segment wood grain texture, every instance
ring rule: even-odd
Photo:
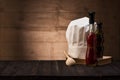
[[[54,61],[44,61],[38,60],[40,61],[34,60],[36,61],[1,61],[0,64],[0,76],[62,76],[60,77],[65,76],[77,76],[86,77],[91,76],[100,78],[100,80],[106,76],[118,76],[120,75],[120,71],[119,66],[120,68],[120,62],[118,61],[114,61],[110,64],[100,66],[92,67],[84,65],[75,65],[70,67],[66,66],[65,62],[64,60],[60,61],[62,60]]]
[[[118,60],[120,59],[120,49],[119,51],[120,43],[120,39],[119,35],[120,31],[119,27],[120,23],[119,24],[120,15],[119,17],[120,11],[119,9],[120,5],[119,6],[120,1],[118,0],[0,0],[0,56],[1,54],[0,59],[28,59],[41,59],[43,60],[42,56],[46,56],[45,59],[47,59],[47,52],[48,54],[48,59],[54,59],[52,60],[59,59],[65,59],[62,54],[62,50],[56,50],[59,49],[67,49],[67,43],[65,37],[65,32],[67,28],[70,21],[87,16],[88,16],[88,11],[94,10],[96,12],[96,16],[95,20],[98,21],[102,21],[103,23],[104,41],[105,39],[104,45],[105,49],[104,51],[105,55],[109,55],[113,57],[113,59]],[[46,51],[44,51],[45,46],[48,46],[47,47]],[[24,57],[26,54],[28,57]],[[39,51],[41,54],[38,55]],[[32,55],[29,57],[28,54]]]
[[[57,43],[53,43],[45,42],[47,43],[39,42],[31,42],[33,43],[27,42],[29,43],[19,43],[21,44],[13,43],[7,43],[1,44],[1,53],[2,53],[4,54],[0,54],[0,60],[5,60],[3,59],[8,60],[65,60],[65,55],[63,53],[64,50],[67,49],[67,44],[62,42]]]
[[[26,28],[32,27],[45,28],[43,29],[50,28],[48,29],[52,28],[55,28],[57,26],[57,22],[58,18],[57,20],[57,14],[52,12],[40,12],[38,13],[28,13],[24,15],[24,20],[22,21],[21,22],[22,27],[24,28],[25,26],[25,28],[28,27]]]
[[[58,0],[26,0],[23,2],[23,6],[26,6],[24,8],[24,12],[27,13],[33,13],[36,12],[34,13],[39,12],[56,12],[58,7]]]
[[[23,30],[22,28],[22,30],[11,28],[2,28],[0,34],[1,32],[0,36],[1,36],[0,42],[3,43],[4,43],[8,42],[6,43],[10,42],[8,43],[12,42],[10,43],[21,42],[66,42],[65,30],[64,32],[64,30],[54,31],[41,31],[27,30]]]

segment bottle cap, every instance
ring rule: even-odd
[[[97,24],[97,28],[101,29],[102,27],[103,22],[102,24],[102,22],[98,22]]]
[[[89,22],[90,24],[94,24],[95,12],[89,12]]]

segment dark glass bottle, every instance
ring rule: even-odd
[[[103,58],[103,53],[104,45],[103,47],[104,38],[102,28],[102,23],[100,22],[97,23],[97,28],[95,33],[96,35],[96,55],[98,60]]]
[[[95,33],[94,29],[95,30],[94,20],[95,12],[89,12],[89,32],[87,38],[87,45],[86,58],[86,65],[88,65],[95,64],[97,60],[95,51],[96,47],[95,49],[95,41],[96,43],[95,39],[96,41],[95,37],[96,39],[95,35],[96,37]]]

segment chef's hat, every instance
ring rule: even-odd
[[[66,38],[68,45],[68,55],[73,58],[84,59],[85,59],[86,52],[87,48],[87,43],[86,39],[88,32],[89,28],[88,24],[89,26],[89,18],[87,17],[82,17],[84,18],[77,19],[70,22],[66,31]]]

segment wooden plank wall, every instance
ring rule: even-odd
[[[119,27],[120,23],[119,20],[120,18],[119,13],[120,15],[119,6],[119,0],[0,0],[0,60],[65,60],[65,57],[63,53],[64,50],[67,50],[67,44],[65,36],[65,32],[70,21],[79,18],[86,16],[87,16],[87,11],[95,10],[96,14],[96,20],[101,20],[103,23],[103,27],[105,40],[104,45],[105,48],[104,55],[112,55],[114,60],[119,60],[120,58],[120,49],[119,51],[120,43],[120,36],[119,38],[120,31]]]

